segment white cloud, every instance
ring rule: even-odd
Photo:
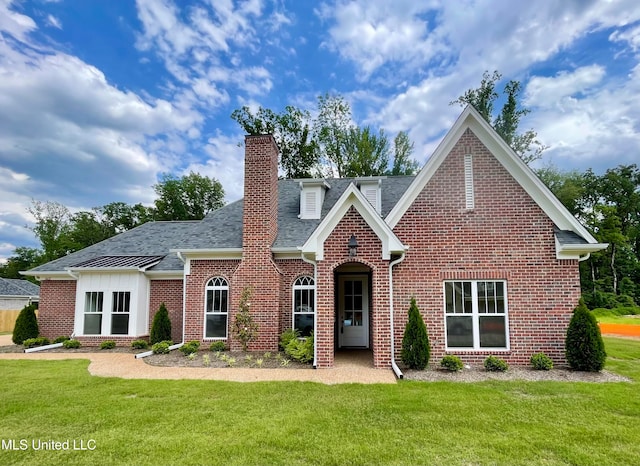
[[[31,18],[25,15],[19,13],[9,8],[15,3],[13,0],[0,0],[0,33],[2,32],[10,34],[19,40],[24,41],[28,33],[36,29],[37,27],[35,21]]]
[[[527,106],[539,107],[554,106],[563,99],[567,97],[571,97],[577,94],[587,95],[591,89],[602,81],[606,74],[605,68],[600,65],[592,65],[579,68],[571,72],[564,71],[553,77],[539,77],[535,76],[530,79],[525,89],[523,102]]]
[[[46,19],[47,25],[58,29],[62,29],[62,24],[60,20],[54,16],[50,14],[49,14]]]
[[[633,51],[636,52],[640,49],[640,25],[624,30],[617,30],[612,33],[609,38],[611,41],[618,42],[626,42]]]

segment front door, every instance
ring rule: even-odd
[[[369,310],[368,279],[368,275],[340,275],[338,281],[338,326],[339,338],[338,336],[339,347],[369,347]]]

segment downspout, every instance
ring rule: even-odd
[[[403,373],[397,365],[395,361],[395,340],[394,336],[395,332],[394,323],[394,308],[393,285],[393,271],[392,273],[393,266],[398,264],[405,259],[405,252],[403,252],[399,258],[393,261],[389,265],[389,287],[390,309],[390,316],[391,338],[391,363],[392,369],[397,377],[402,380],[403,376]]]
[[[318,284],[317,273],[317,262],[310,259],[305,258],[304,253],[301,253],[301,257],[303,261],[308,263],[312,265],[314,269],[314,284],[315,288],[314,317],[314,328],[313,332],[314,336],[314,354],[313,361],[312,365],[314,369],[317,369],[317,319],[317,288]]]
[[[182,315],[183,313],[182,330],[182,344],[184,344],[185,338],[186,316],[186,270],[183,266],[183,310]],[[176,255],[183,264],[186,264],[186,261],[181,252],[177,250]]]
[[[71,270],[67,268],[66,270],[67,272],[71,277],[77,281],[79,278],[79,274],[74,274]],[[75,308],[74,311],[74,329],[70,336],[70,337],[72,340],[75,336]]]

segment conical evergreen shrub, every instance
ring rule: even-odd
[[[604,366],[606,358],[606,354],[600,330],[595,317],[588,309],[582,299],[574,311],[568,327],[565,342],[566,358],[571,368],[575,370],[596,372],[601,370]]]
[[[39,337],[39,329],[35,313],[36,307],[33,303],[24,307],[19,314],[16,320],[12,337],[12,341],[16,344],[22,344],[25,340]]]
[[[158,311],[154,317],[150,335],[150,345],[164,341],[169,341],[172,339],[171,334],[171,323],[167,309],[163,301],[160,306]]]
[[[427,367],[430,356],[430,346],[426,326],[417,306],[416,299],[412,297],[409,311],[408,318],[402,342],[401,361],[410,368],[421,370]]]

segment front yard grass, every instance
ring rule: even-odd
[[[486,382],[473,384],[440,382],[436,383],[401,381],[396,385],[326,385],[292,382],[241,383],[189,380],[129,380],[89,376],[86,361],[0,361],[0,439],[4,441],[0,454],[0,464],[476,464],[637,464],[640,453],[640,392],[640,341],[605,338],[609,359],[606,368],[633,378],[633,383]],[[95,450],[32,450],[31,441],[95,441]],[[8,439],[28,441],[29,448],[23,451],[6,448]]]

